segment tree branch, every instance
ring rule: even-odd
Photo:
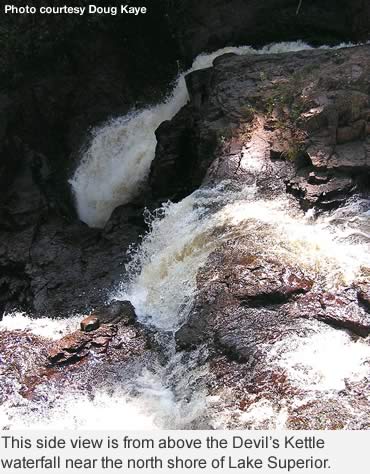
[[[298,15],[302,4],[302,0],[300,0],[296,11],[296,15]]]

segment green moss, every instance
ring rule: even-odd
[[[287,150],[283,152],[283,156],[286,160],[290,162],[294,162],[303,154],[304,150],[302,144],[297,141],[293,140],[292,140]]]
[[[256,109],[253,107],[249,105],[248,105],[241,107],[240,112],[243,118],[247,121],[252,121],[256,113]]]

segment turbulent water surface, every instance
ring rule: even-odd
[[[299,212],[287,197],[277,201],[255,201],[253,187],[237,191],[228,189],[228,183],[221,183],[218,188],[199,190],[179,203],[166,205],[163,217],[153,219],[151,230],[130,262],[131,278],[112,298],[132,299],[141,321],[156,328],[168,348],[169,363],[141,368],[135,379],[128,384],[116,380],[115,374],[108,374],[105,384],[91,394],[75,391],[67,394],[47,393],[46,400],[28,401],[15,395],[0,408],[0,421],[2,425],[14,428],[27,427],[146,428],[221,427],[284,427],[288,408],[303,403],[301,396],[288,398],[277,406],[269,400],[259,400],[246,411],[238,413],[231,411],[227,393],[209,398],[202,384],[202,378],[208,371],[207,365],[197,364],[197,353],[183,361],[181,354],[175,354],[172,334],[185,320],[196,291],[196,273],[211,251],[223,240],[246,233],[251,236],[249,244],[254,251],[268,250],[269,255],[273,254],[284,260],[298,262],[300,266],[315,270],[317,284],[333,287],[344,278],[349,283],[361,274],[363,266],[370,266],[368,223],[370,202],[354,198],[347,206],[315,221]],[[305,322],[302,334],[287,338],[266,349],[269,363],[285,370],[292,385],[305,390],[305,399],[320,399],[325,396],[338,397],[346,382],[367,380],[370,361],[370,346],[367,340],[356,340],[344,331],[339,331],[320,322]],[[77,319],[62,321],[32,320],[23,315],[6,316],[1,326],[2,330],[22,328],[46,338],[57,338],[77,326]]]
[[[171,119],[189,99],[185,81],[185,75],[193,71],[210,67],[214,59],[222,54],[233,53],[240,55],[257,54],[269,54],[289,52],[311,49],[306,43],[299,42],[279,43],[256,50],[248,46],[236,47],[228,47],[209,54],[202,54],[197,57],[190,69],[178,77],[175,88],[167,99],[161,104],[141,110],[134,110],[126,116],[115,119],[94,131],[92,138],[85,152],[80,164],[71,180],[72,187],[75,197],[80,219],[92,227],[103,227],[109,218],[114,208],[127,203],[139,193],[148,175],[155,152],[156,142],[155,131],[162,122]]]
[[[294,263],[315,275],[315,284],[329,290],[344,282],[349,284],[362,275],[365,267],[370,268],[369,201],[359,196],[352,198],[345,207],[322,215],[317,219],[300,211],[292,198],[285,196],[272,200],[262,200],[254,183],[243,187],[225,180],[212,189],[202,188],[176,204],[166,203],[157,216],[149,216],[151,228],[139,248],[133,251],[128,267],[130,278],[112,293],[112,298],[132,300],[140,321],[156,330],[159,343],[167,350],[167,363],[152,361],[135,368],[129,382],[121,377],[119,365],[104,375],[104,381],[87,393],[77,387],[63,394],[54,386],[36,400],[28,400],[18,394],[17,382],[12,387],[13,394],[0,406],[0,427],[5,428],[41,427],[60,428],[201,428],[250,427],[277,428],[286,426],[288,412],[310,400],[331,399],[339,400],[347,381],[360,382],[368,378],[370,359],[370,341],[352,338],[349,333],[332,328],[320,322],[304,321],[301,332],[266,348],[266,362],[284,371],[291,385],[300,390],[276,402],[266,397],[257,399],[245,410],[237,409],[227,392],[210,396],[203,382],[209,371],[208,364],[201,362],[203,347],[187,356],[175,352],[174,333],[186,320],[196,294],[196,274],[212,251],[224,241],[242,235],[247,237],[248,248],[255,253],[276,256],[281,262]],[[96,131],[82,163],[72,180],[80,217],[89,225],[98,227],[104,225],[114,207],[130,200],[147,175],[155,147],[154,129],[164,120],[171,118],[188,99],[183,74],[172,95],[164,104],[118,119]],[[69,332],[78,325],[78,318],[59,321],[33,320],[22,314],[7,315],[0,325],[0,331],[21,329],[49,341]],[[240,54],[255,54],[254,50],[247,48],[230,48],[197,58],[191,70],[209,66],[217,55],[230,51]],[[299,42],[262,49],[258,52],[292,51],[308,47]],[[360,414],[351,406],[355,428]],[[0,372],[5,376],[8,370],[0,359]],[[258,164],[249,163],[250,171],[258,173]]]

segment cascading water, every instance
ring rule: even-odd
[[[139,193],[148,175],[151,163],[155,154],[156,142],[155,131],[162,122],[170,119],[185,105],[189,98],[184,76],[193,71],[210,67],[214,59],[222,54],[233,53],[240,55],[255,54],[270,54],[311,49],[306,43],[298,42],[271,45],[257,50],[248,46],[240,47],[228,47],[209,54],[202,54],[197,57],[189,70],[179,76],[175,88],[171,94],[163,103],[153,107],[131,112],[126,116],[113,120],[102,127],[94,130],[91,141],[86,150],[80,164],[70,182],[73,190],[80,219],[92,227],[103,227],[116,207],[129,202]]]
[[[304,402],[300,398],[287,400],[287,407],[277,410],[269,400],[259,400],[237,417],[225,408],[228,404],[227,398],[215,400],[208,398],[201,381],[207,370],[207,365],[198,364],[197,355],[186,360],[174,352],[173,333],[185,319],[196,293],[196,274],[212,250],[223,241],[241,234],[249,235],[248,245],[255,252],[266,252],[288,262],[295,261],[302,267],[315,272],[317,284],[330,288],[344,278],[349,283],[362,274],[362,266],[370,266],[369,240],[367,218],[370,207],[370,201],[354,199],[345,207],[321,217],[314,222],[300,212],[289,198],[272,201],[255,200],[253,186],[237,191],[226,182],[220,184],[218,188],[199,190],[179,203],[166,205],[161,216],[153,220],[152,227],[129,265],[132,277],[114,297],[132,299],[141,321],[155,327],[167,345],[170,358],[167,364],[141,368],[139,376],[124,386],[111,375],[92,396],[78,391],[69,395],[47,393],[48,402],[30,402],[15,396],[1,408],[1,424],[15,428],[28,427],[77,427],[174,428],[211,426],[215,428],[252,426],[259,427],[284,427],[288,406],[297,406]],[[337,396],[342,389],[346,380],[358,381],[367,376],[370,359],[370,345],[365,341],[352,339],[350,335],[318,322],[311,322],[304,327],[302,335],[284,339],[267,352],[271,364],[285,369],[293,385],[305,388],[307,399],[333,394]],[[47,320],[34,321],[23,317],[5,318],[1,328],[27,328],[34,333],[46,336],[46,332],[40,330]],[[50,327],[52,337],[72,323],[66,321]]]
[[[266,398],[256,399],[246,411],[230,410],[230,394],[224,393],[210,398],[202,382],[208,371],[202,348],[186,356],[175,352],[174,333],[186,320],[197,292],[196,275],[212,251],[228,239],[243,235],[250,250],[256,253],[276,256],[281,262],[297,264],[315,276],[315,284],[330,290],[343,281],[349,284],[361,276],[365,267],[370,268],[369,201],[356,196],[344,207],[313,220],[298,209],[294,199],[284,195],[277,200],[262,199],[255,184],[241,186],[225,180],[213,188],[203,187],[177,204],[166,203],[157,215],[150,218],[150,229],[139,248],[132,252],[128,270],[130,277],[111,297],[131,300],[142,323],[155,329],[159,343],[166,349],[167,362],[144,361],[140,367],[134,366],[133,376],[121,379],[122,366],[117,365],[104,375],[104,381],[87,394],[77,386],[67,395],[52,386],[36,400],[28,400],[18,394],[19,386],[14,382],[12,395],[0,406],[0,426],[15,428],[31,427],[90,428],[164,428],[285,427],[288,409],[321,397],[339,397],[347,381],[360,381],[367,377],[370,360],[370,347],[367,340],[355,340],[350,335],[318,322],[303,322],[301,333],[266,348],[266,362],[284,371],[292,386],[305,390],[306,400],[293,394],[277,406]],[[188,99],[183,74],[171,98],[165,103],[154,108],[131,114],[97,130],[79,168],[72,180],[80,217],[91,226],[103,226],[114,207],[131,199],[147,175],[155,148],[154,131],[161,121],[172,117]],[[18,329],[26,330],[48,341],[68,332],[78,320],[51,322],[46,319],[34,321],[23,315],[7,316],[0,325],[2,331]],[[247,48],[227,48],[211,55],[200,56],[194,63],[192,70],[209,66],[215,57],[223,53],[256,54],[254,50]],[[282,52],[308,48],[302,42],[265,48],[259,52]],[[258,163],[248,163],[250,173],[256,176],[260,172]],[[0,361],[0,371],[8,369]]]

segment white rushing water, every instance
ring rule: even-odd
[[[239,55],[268,54],[285,53],[312,49],[309,45],[300,41],[272,44],[259,49],[255,49],[249,46],[227,47],[208,54],[201,54],[195,59],[191,68],[180,75],[172,92],[163,103],[140,110],[133,110],[125,116],[114,119],[94,130],[88,146],[81,159],[80,164],[70,182],[75,198],[78,214],[81,220],[92,227],[103,227],[116,207],[129,202],[139,194],[149,174],[151,162],[154,158],[156,145],[155,131],[162,122],[171,119],[188,101],[189,97],[185,81],[186,74],[198,70],[211,67],[214,59],[224,54],[231,53]],[[340,44],[334,48],[353,46],[350,44]],[[323,45],[323,49],[329,48]]]
[[[65,319],[56,319],[42,318],[36,319],[30,317],[24,313],[17,312],[4,315],[3,319],[0,324],[0,331],[12,331],[17,330],[29,332],[34,335],[43,337],[52,340],[57,340],[71,332],[75,331],[79,326],[81,320],[81,316],[75,316]]]
[[[247,244],[255,253],[277,256],[281,261],[294,262],[309,272],[314,272],[317,284],[331,288],[345,281],[349,283],[360,276],[363,267],[370,267],[368,220],[370,201],[354,198],[344,207],[313,220],[299,211],[288,197],[270,201],[256,199],[254,185],[237,190],[227,181],[215,188],[198,190],[179,203],[166,205],[158,217],[153,217],[151,228],[137,252],[133,253],[129,269],[132,278],[112,297],[132,300],[141,320],[165,331],[174,332],[186,318],[196,293],[196,274],[214,248],[230,238],[247,237]],[[33,403],[16,394],[17,386],[11,399],[0,407],[0,427],[25,428],[117,428],[147,429],[210,426],[214,428],[229,426],[232,418],[234,427],[248,426],[282,428],[287,420],[289,405],[302,403],[299,398],[289,400],[285,406],[276,407],[268,398],[258,400],[237,417],[228,399],[216,401],[207,395],[199,381],[207,371],[207,366],[197,366],[196,360],[184,363],[179,355],[174,355],[167,365],[149,369],[144,366],[130,382],[124,385],[112,376],[107,377],[105,385],[88,394],[77,389],[62,394],[55,388]],[[319,393],[339,393],[348,381],[359,381],[368,375],[370,360],[370,347],[367,341],[355,341],[346,333],[317,322],[310,322],[301,334],[292,335],[275,344],[267,354],[266,363],[284,370],[292,385],[304,390],[308,399],[320,399]],[[23,314],[7,315],[0,324],[0,331],[24,330],[51,340],[56,339],[76,328],[78,319],[51,321],[46,318],[35,320]]]
[[[164,214],[154,220],[151,225],[151,232],[147,234],[138,252],[134,254],[128,269],[131,277],[129,284],[125,283],[121,291],[114,295],[115,298],[131,300],[142,320],[164,330],[175,330],[184,322],[194,296],[197,272],[215,247],[228,239],[242,236],[248,247],[255,255],[277,256],[280,261],[298,265],[314,277],[316,284],[328,290],[334,289],[342,283],[349,284],[362,275],[362,269],[370,266],[368,221],[369,201],[353,199],[344,207],[313,221],[295,208],[290,198],[286,196],[271,201],[255,199],[255,190],[253,186],[237,191],[229,189],[227,181],[214,188],[198,190],[179,203],[166,205],[163,210]]]
[[[346,207],[322,216],[316,221],[300,212],[287,197],[272,201],[256,200],[254,186],[236,190],[226,182],[213,189],[200,189],[179,203],[166,205],[160,217],[154,217],[150,230],[129,264],[131,280],[112,296],[132,300],[141,321],[166,331],[174,332],[185,319],[196,293],[196,273],[214,247],[230,238],[247,237],[247,245],[256,253],[276,256],[282,261],[293,261],[308,272],[314,272],[317,284],[330,288],[345,281],[349,283],[361,275],[363,267],[370,266],[368,223],[369,201],[353,198]],[[216,428],[227,427],[236,416],[228,401],[209,400],[199,381],[207,371],[207,366],[186,363],[176,354],[166,366],[153,369],[143,368],[127,387],[113,377],[107,377],[105,386],[88,395],[77,390],[63,394],[49,390],[44,401],[30,402],[17,395],[0,407],[0,422],[2,427],[77,428],[129,428],[144,429],[210,426]],[[346,381],[358,381],[367,376],[370,362],[370,347],[367,341],[355,341],[347,334],[320,323],[307,323],[308,330],[294,336],[289,336],[272,347],[268,356],[271,364],[284,369],[292,385],[304,390],[309,399],[320,399],[319,393],[336,395],[344,386]],[[301,402],[299,398],[286,401],[286,406],[277,407],[268,399],[256,400],[249,409],[237,416],[232,426],[283,427],[288,415],[289,404]],[[66,321],[33,320],[21,314],[5,317],[0,325],[1,331],[21,329],[52,339],[71,330],[75,322]],[[206,425],[202,424],[206,413]]]
[[[150,230],[137,250],[133,250],[127,270],[130,276],[111,297],[131,300],[141,322],[153,326],[168,343],[169,363],[141,367],[129,381],[122,382],[119,374],[107,373],[105,383],[88,393],[75,387],[66,393],[60,393],[56,385],[32,402],[17,394],[20,388],[15,381],[12,396],[0,406],[0,428],[68,428],[141,429],[203,427],[223,428],[230,425],[230,419],[237,419],[236,427],[284,427],[288,416],[288,404],[303,402],[293,399],[277,407],[268,399],[263,398],[252,403],[249,409],[239,413],[220,397],[208,397],[201,382],[208,369],[207,364],[197,364],[198,353],[183,359],[181,354],[174,354],[174,333],[186,320],[195,298],[197,273],[213,250],[223,243],[242,236],[246,246],[256,255],[277,257],[281,262],[293,263],[312,276],[319,287],[330,290],[363,276],[364,269],[370,268],[369,201],[358,197],[351,199],[346,206],[315,219],[299,210],[293,198],[285,196],[272,200],[261,199],[254,184],[242,187],[225,181],[212,188],[202,188],[178,203],[167,203],[155,216],[150,216]],[[156,144],[154,131],[163,120],[170,119],[188,99],[184,78],[181,74],[172,95],[164,103],[115,120],[94,131],[91,142],[71,182],[81,219],[94,228],[103,226],[116,206],[129,201],[140,189],[148,174]],[[307,322],[307,330],[278,342],[267,355],[266,362],[283,370],[293,387],[306,390],[308,397],[318,397],[317,393],[337,395],[347,381],[361,381],[367,376],[370,362],[369,341],[355,340],[348,334],[317,322]],[[22,313],[5,316],[0,325],[0,334],[18,329],[52,341],[78,328],[78,318],[54,321],[45,318],[35,320]],[[310,48],[305,44],[298,42],[275,45],[256,51],[248,47],[228,48],[196,58],[191,70],[207,67],[222,53],[255,54],[293,51]],[[249,171],[257,175],[260,171],[258,163],[249,163]],[[8,370],[0,356],[0,376]]]
[[[124,116],[111,121],[93,131],[91,140],[81,160],[80,164],[70,182],[73,190],[80,219],[92,227],[103,227],[116,207],[129,202],[138,195],[149,173],[151,163],[155,154],[156,142],[155,131],[162,122],[170,119],[185,105],[189,98],[184,76],[193,71],[210,67],[216,57],[228,53],[234,53],[239,55],[280,53],[311,49],[307,44],[298,41],[294,42],[270,45],[257,50],[248,46],[223,48],[213,53],[199,55],[189,70],[179,76],[172,92],[164,102],[158,105],[140,110],[135,110]]]

